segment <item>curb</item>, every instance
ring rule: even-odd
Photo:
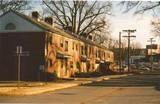
[[[79,84],[77,85],[81,86],[86,84],[93,83],[93,81],[85,81],[87,82],[82,82]]]
[[[16,88],[11,91],[5,92],[4,93],[2,92],[1,91],[0,96],[26,96],[40,94],[53,91],[67,88],[72,87],[78,86],[78,84],[65,84],[65,86],[61,85],[63,86],[58,87],[54,88],[56,87],[53,88],[53,85],[44,87],[37,89],[25,89],[25,87]]]
[[[26,89],[31,91],[24,91],[23,92],[23,88],[25,90],[25,87],[15,88],[13,90],[5,92],[0,92],[0,96],[27,96],[40,94],[50,92],[57,90],[68,88],[69,88],[73,87],[87,84],[92,83],[92,81],[83,81],[85,82],[77,83],[69,83],[56,88],[52,86],[47,86],[43,88],[41,88],[38,90],[32,90],[32,92],[30,89]],[[22,90],[20,91],[15,91],[17,90]],[[47,87],[49,88],[46,88]]]
[[[57,87],[56,88],[54,84],[53,84],[46,86],[48,85],[44,85],[44,87],[40,87],[36,89],[37,88],[33,89],[27,89],[27,87],[24,87],[16,88],[10,91],[4,92],[0,92],[0,96],[26,96],[40,94],[53,91],[63,89],[77,86],[81,86],[87,84],[93,83],[95,82],[99,82],[104,80],[108,80],[114,78],[118,78],[122,77],[129,76],[129,73],[127,76],[126,74],[124,75],[115,76],[109,77],[102,77],[95,79],[97,80],[88,81],[84,81],[75,83],[73,82],[74,83],[69,83],[61,84]]]
[[[69,84],[69,85],[61,87],[56,88],[52,88],[41,90],[37,92],[38,91],[34,92],[28,92],[23,95],[33,95],[40,94],[53,91],[67,88],[78,86],[78,84]],[[20,96],[21,96],[21,95],[20,94]]]

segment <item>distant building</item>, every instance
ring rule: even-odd
[[[131,64],[135,64],[139,62],[144,62],[145,60],[145,55],[135,55],[130,57],[130,62]]]
[[[160,45],[156,44],[151,45],[153,46],[149,45],[146,45],[147,53],[147,55],[151,55],[151,48],[152,50],[152,55],[159,54],[160,54]]]
[[[140,48],[142,49],[132,49],[130,58],[130,62],[131,64],[135,64],[139,62],[144,62],[145,60],[146,53],[146,49]]]
[[[135,63],[138,59],[138,61],[142,61],[145,60],[146,53],[146,49],[142,49],[144,48],[140,49],[130,49],[130,63]],[[128,49],[127,48],[123,48],[122,50],[121,48],[121,60],[123,64],[128,64]],[[116,48],[113,50],[114,54],[115,60],[117,63],[118,65],[119,62],[119,57],[120,59],[119,55],[120,57],[119,53],[120,54],[119,52],[119,48]]]
[[[38,12],[33,12],[31,17],[22,14],[14,11],[9,11],[0,16],[0,71],[1,69],[0,76],[0,80],[17,80],[17,64],[16,47],[20,45],[23,49],[23,51],[28,51],[30,56],[21,56],[21,80],[28,80],[26,81],[44,79],[44,74],[51,75],[54,73],[57,73],[58,77],[65,78],[63,77],[68,77],[72,76],[76,72],[85,72],[98,71],[102,68],[105,70],[109,70],[109,65],[114,62],[114,55],[112,51],[110,51],[105,47],[101,45],[97,44],[90,40],[87,40],[83,38],[78,38],[53,25],[53,21],[52,18],[47,18],[44,20],[40,20]]]
[[[159,44],[153,44],[152,46],[151,45],[148,45],[146,46],[146,51],[148,52],[146,53],[146,58],[148,62],[150,59],[151,58],[151,55],[152,55],[153,58],[153,61],[159,62],[160,61],[160,45]],[[151,54],[152,53],[152,54]]]

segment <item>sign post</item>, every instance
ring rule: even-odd
[[[23,52],[22,47],[23,46],[17,46],[16,48],[17,62],[17,68],[18,66],[17,73],[18,82],[17,86],[20,87],[21,75],[21,56],[29,56],[29,52]]]

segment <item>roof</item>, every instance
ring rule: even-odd
[[[77,37],[77,35],[74,35],[62,29],[60,29],[60,28],[55,26],[53,27],[47,23],[43,21],[39,21],[31,17],[25,15],[21,13],[11,10],[9,10],[9,11],[0,16],[1,17],[6,14],[10,12],[12,12],[28,21],[33,24],[46,31],[47,31],[59,34],[60,35],[73,39],[81,41],[88,44],[94,45],[101,48],[106,49],[108,49],[106,47],[96,43],[90,40],[88,40],[82,37]]]

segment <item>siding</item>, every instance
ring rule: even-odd
[[[10,12],[6,14],[1,16],[0,19],[0,32],[40,32],[44,31],[40,28],[36,26],[30,22],[29,22],[26,20],[18,16],[14,13],[12,12]],[[16,27],[16,29],[11,31],[5,30],[5,26],[9,23],[13,23]]]

